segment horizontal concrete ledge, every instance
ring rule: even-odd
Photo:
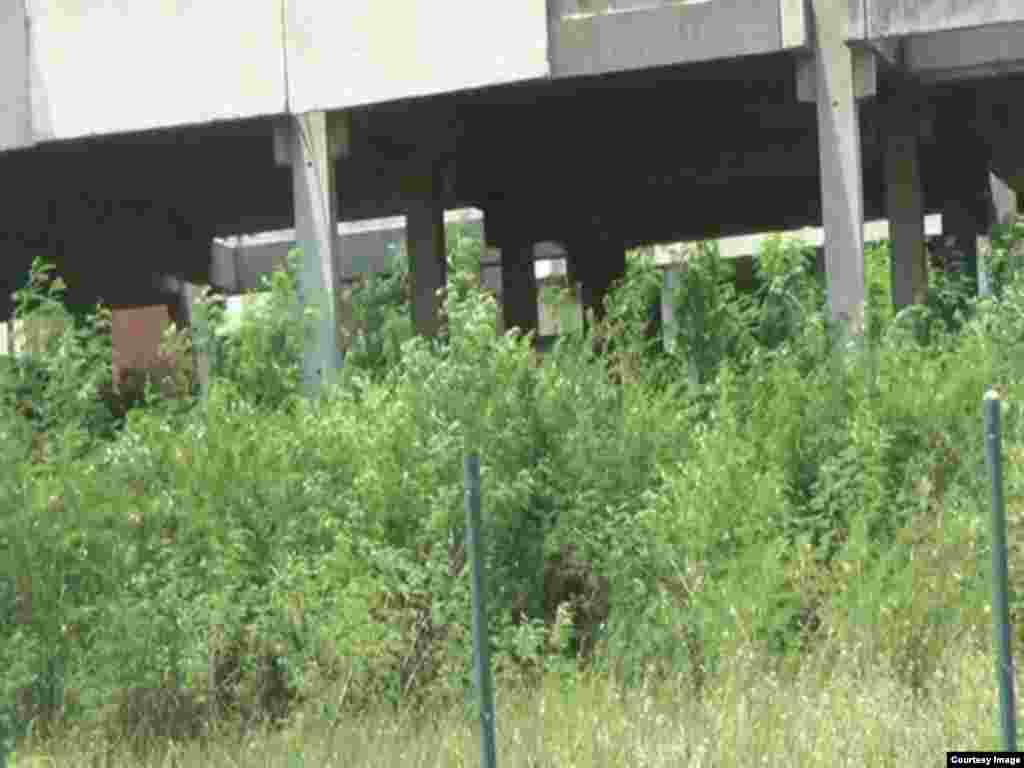
[[[770,233],[725,238],[718,240],[719,252],[723,258],[732,259],[757,255],[765,242],[776,233]],[[823,228],[818,227],[808,227],[800,229],[781,232],[776,234],[785,239],[796,239],[811,247],[822,247],[825,241]],[[864,241],[868,243],[886,240],[889,236],[889,224],[887,220],[878,220],[864,223]],[[685,253],[687,248],[697,245],[691,242],[676,246],[658,247],[656,261],[661,267],[680,262],[679,252]],[[925,217],[925,232],[927,237],[933,237],[942,234],[942,218],[939,213]]]
[[[807,228],[768,234],[761,234],[724,238],[717,240],[720,256],[725,259],[756,257],[767,240],[776,234],[784,239],[794,239],[802,241],[806,246],[818,248],[824,246],[824,234],[822,228]],[[654,264],[660,268],[669,268],[683,263],[686,254],[697,246],[697,241],[674,244],[654,246]],[[557,279],[567,274],[566,264],[563,259],[536,263],[536,273],[538,281],[547,281]],[[887,219],[865,223],[865,242],[870,243],[889,239],[889,225]],[[934,237],[942,234],[942,219],[940,214],[925,217],[925,232],[927,237]]]
[[[214,240],[211,261],[211,283],[226,294],[238,294],[261,290],[264,278],[285,264],[289,253],[295,246],[294,228],[248,235],[233,236]],[[388,272],[393,268],[395,255],[405,244],[405,216],[339,223],[337,241],[343,265],[342,280],[350,280],[357,276]],[[462,223],[473,234],[481,237],[483,230],[483,214],[474,209],[445,212],[445,224]]]
[[[215,240],[211,282],[227,294],[239,294],[261,290],[264,278],[281,265],[294,245],[293,230],[273,232]],[[351,279],[358,275],[382,274],[392,270],[395,251],[405,244],[404,216],[339,224],[339,239],[343,257],[352,270],[344,277]],[[545,242],[535,245],[536,277],[540,282],[566,275],[565,250],[559,243]],[[721,257],[731,259],[756,255],[770,234],[759,234],[718,239]],[[482,235],[483,218],[479,210],[446,211],[446,223],[464,223],[471,234]],[[655,247],[655,263],[662,268],[680,263],[683,255],[695,242]],[[491,248],[481,263],[484,282],[500,292],[500,251]],[[810,227],[779,233],[783,238],[797,238],[813,248],[824,245],[823,229]],[[865,242],[888,239],[888,221],[880,220],[865,224]],[[942,233],[941,215],[926,216],[926,234],[931,237]]]

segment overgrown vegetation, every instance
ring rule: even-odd
[[[713,698],[735,682],[738,659],[785,691],[804,690],[808,701],[884,678],[902,719],[925,716],[908,701],[941,693],[951,667],[982,658],[975,637],[987,637],[986,500],[979,419],[982,394],[994,384],[1004,395],[1013,574],[1024,566],[1024,287],[1006,261],[999,269],[998,298],[978,301],[935,276],[930,303],[894,316],[887,304],[888,256],[885,244],[868,249],[869,324],[861,342],[839,352],[825,320],[824,292],[802,245],[775,240],[761,254],[758,292],[739,296],[714,246],[692,253],[675,302],[679,333],[670,352],[652,329],[651,306],[661,281],[651,260],[638,253],[592,336],[570,333],[541,358],[518,333],[496,335],[496,304],[476,287],[479,243],[459,232],[451,236],[445,334],[434,343],[412,336],[404,303],[404,271],[354,289],[344,375],[322,398],[310,402],[297,394],[302,339],[292,275],[275,275],[268,300],[221,343],[210,396],[204,404],[150,386],[123,417],[112,405],[104,313],[52,339],[43,356],[14,360],[3,369],[0,446],[6,471],[0,478],[0,658],[7,736],[78,745],[81,755],[126,748],[153,755],[193,736],[196,750],[216,731],[269,727],[304,728],[311,719],[346,729],[375,713],[423,725],[440,711],[458,733],[471,696],[469,589],[464,547],[461,460],[467,438],[481,445],[495,665],[500,691],[561,691],[561,696],[624,696],[594,708],[594,717],[629,709],[652,680],[672,680],[697,717],[718,718]],[[621,755],[608,763],[535,744],[533,764],[699,764],[717,748],[695,729],[663,740],[651,719],[649,737],[672,747],[657,761]],[[23,295],[18,311],[60,313],[60,302],[39,280]],[[471,763],[465,745],[429,758],[438,765]],[[1008,253],[1020,231],[998,236],[997,253]],[[168,342],[186,360],[189,340],[179,334]],[[594,746],[613,739],[592,722]],[[782,706],[773,717],[804,717]]]

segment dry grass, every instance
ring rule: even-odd
[[[727,673],[709,682],[699,698],[681,681],[665,681],[625,693],[605,679],[581,679],[571,683],[552,677],[531,693],[498,693],[498,757],[501,768],[636,768],[668,766],[890,766],[943,764],[946,749],[997,749],[996,702],[992,660],[984,633],[968,645],[948,648],[935,676],[918,692],[910,691],[882,668],[859,671],[855,652],[819,656],[793,675],[771,670],[764,658],[751,653],[736,656]],[[240,766],[315,766],[436,768],[479,765],[478,739],[473,718],[460,711],[449,711],[417,723],[382,717],[331,724],[308,714],[298,715],[287,730],[209,739],[207,744],[174,745],[143,760],[132,756],[129,750],[91,742],[86,734],[70,734],[13,762],[13,766],[161,766],[225,768]]]

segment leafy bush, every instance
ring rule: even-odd
[[[407,332],[402,270],[353,289],[354,323],[344,376],[319,400],[296,397],[303,328],[290,274],[275,275],[267,303],[224,340],[205,407],[153,397],[117,424],[95,403],[106,377],[101,314],[93,332],[71,330],[34,369],[17,360],[4,381],[0,447],[9,470],[0,481],[0,603],[11,619],[0,625],[4,701],[19,701],[19,717],[57,718],[135,732],[143,727],[124,714],[150,704],[155,719],[181,716],[183,733],[194,732],[195,717],[281,718],[300,704],[318,703],[326,717],[386,704],[408,710],[463,700],[472,680],[461,461],[467,449],[480,450],[496,669],[509,686],[552,669],[569,685],[583,663],[628,682],[682,668],[698,687],[739,649],[755,645],[792,664],[808,653],[858,653],[866,666],[883,660],[912,685],[925,686],[945,644],[986,619],[980,397],[994,383],[1006,394],[1007,475],[1014,571],[1020,567],[1024,429],[1017,402],[1024,384],[1024,285],[1009,278],[996,299],[967,302],[951,327],[934,304],[895,319],[880,298],[889,274],[884,244],[869,253],[869,342],[839,352],[827,328],[823,294],[802,245],[771,241],[762,255],[762,289],[754,297],[737,297],[715,248],[702,246],[690,259],[676,302],[681,342],[668,354],[652,335],[650,307],[660,291],[660,276],[648,258],[634,258],[601,323],[567,336],[542,356],[517,332],[496,334],[497,306],[478,286],[479,243],[463,233],[451,240],[443,338],[428,342]],[[213,329],[221,327],[216,306],[206,301]],[[57,312],[44,290],[31,300]]]

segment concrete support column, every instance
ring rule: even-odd
[[[182,280],[177,293],[167,302],[167,309],[170,320],[179,330],[185,330],[191,328],[192,318],[192,305],[195,292],[194,286],[186,281]]]
[[[502,290],[503,286],[502,263],[502,253],[500,248],[496,246],[493,234],[489,234],[489,230],[494,230],[494,214],[485,212],[481,228],[482,245],[479,280],[481,288],[493,296],[497,304],[496,331],[499,336],[505,331],[503,315]]]
[[[581,246],[577,243],[568,244],[566,258],[566,280],[568,288],[575,301],[580,317],[580,328],[586,328],[586,315],[583,297],[583,290],[580,275],[579,263],[581,256],[575,249]]]
[[[607,236],[574,243],[570,248],[570,254],[573,259],[573,271],[580,284],[580,300],[585,318],[588,311],[593,311],[595,319],[600,320],[605,316],[604,301],[613,283],[624,276],[626,271],[626,253],[624,245],[612,237]]]
[[[539,304],[533,244],[505,244],[501,249],[501,267],[503,328],[507,330],[517,326],[523,334],[532,332],[536,337],[539,327]]]
[[[990,176],[990,184],[993,219],[992,224],[997,226],[1004,227],[1013,223],[1016,219],[1018,211],[1017,195],[1007,184],[1004,180],[993,173]],[[991,268],[992,246],[990,237],[985,236],[978,239],[979,257],[979,294],[983,296],[989,296],[993,289]],[[1010,267],[1013,272],[1016,268],[1012,255]]]
[[[412,311],[414,329],[418,334],[428,337],[435,337],[441,331],[443,298],[440,292],[446,285],[447,275],[447,264],[443,202],[441,198],[441,176],[439,166],[433,163],[425,163],[421,171],[409,182],[406,209],[406,233],[410,272],[413,286]]]
[[[192,343],[193,379],[198,386],[199,394],[204,400],[209,391],[211,381],[213,350],[213,339],[211,338],[206,305],[196,303],[200,298],[199,287],[183,280],[175,311],[168,305],[172,321],[181,329],[188,328]]]
[[[293,179],[296,243],[302,254],[298,280],[299,294],[304,305],[317,307],[319,314],[315,327],[307,341],[303,365],[303,387],[308,396],[318,393],[326,379],[342,365],[335,317],[336,313],[335,300],[339,294],[340,260],[337,236],[337,200],[335,159],[348,148],[347,123],[343,115],[329,115],[322,111],[288,117],[281,125],[275,138],[278,160],[291,166]]]
[[[1001,226],[1012,224],[1018,216],[1018,195],[1005,180],[993,173],[990,176],[990,187],[994,211],[995,223]]]
[[[833,320],[847,333],[857,336],[863,328],[865,295],[864,243],[863,238],[864,208],[857,81],[862,72],[855,73],[854,53],[847,44],[848,3],[838,0],[811,0],[814,56],[813,69],[809,69],[817,111],[823,226],[825,234],[826,265],[829,303]]]
[[[985,140],[977,134],[976,125],[979,108],[977,95],[969,91],[954,93],[939,105],[937,129],[938,143],[943,162],[938,185],[942,191],[943,240],[946,270],[962,276],[975,290],[978,285],[978,238],[987,236],[994,214],[990,174],[991,152]]]
[[[734,261],[735,269],[735,287],[738,292],[743,293],[749,293],[753,292],[756,283],[755,276],[754,257],[749,255],[737,257]]]
[[[945,269],[964,278],[973,286],[977,286],[978,274],[978,238],[982,231],[970,209],[969,203],[962,199],[955,198],[946,200],[942,209],[943,239],[945,246]]]
[[[888,112],[885,159],[886,206],[890,229],[892,303],[897,312],[909,305],[923,303],[927,296],[928,283],[924,223],[925,210],[920,167],[917,117],[912,110],[901,104],[903,94],[894,94],[887,106]]]

